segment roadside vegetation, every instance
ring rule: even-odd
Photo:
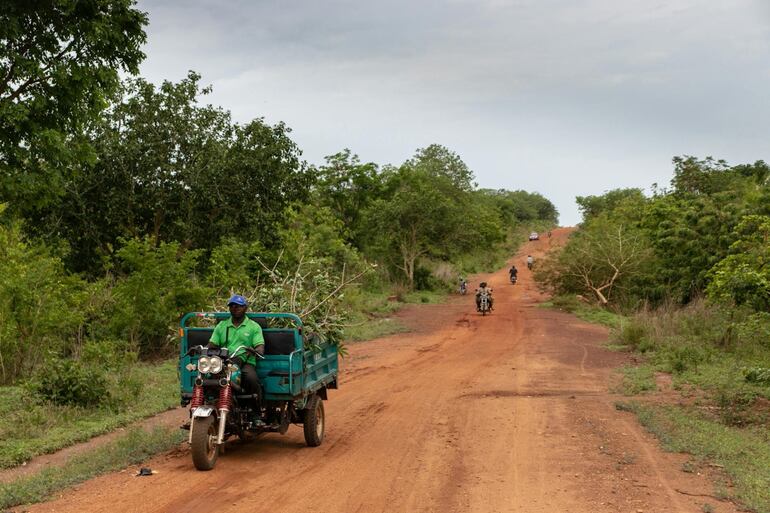
[[[436,302],[455,289],[459,276],[497,269],[530,227],[554,225],[558,213],[550,201],[534,192],[478,189],[471,170],[456,153],[438,143],[416,149],[412,158],[397,164],[363,162],[352,150],[335,148],[320,166],[305,162],[285,123],[267,124],[263,118],[235,123],[229,111],[204,102],[211,89],[195,71],[180,80],[153,84],[138,76],[148,19],[132,1],[95,0],[85,10],[66,0],[53,5],[11,1],[0,17],[0,199],[0,465],[6,468],[178,405],[175,362],[178,320],[187,311],[223,309],[227,297],[236,292],[249,297],[252,310],[297,312],[307,328],[338,344],[405,330],[391,315],[405,303]]]
[[[670,449],[692,453],[699,462],[722,468],[736,499],[755,511],[770,511],[770,465],[766,464],[770,448],[770,286],[770,167],[763,162],[733,166],[709,158],[675,157],[671,189],[656,189],[650,198],[635,189],[612,190],[603,195],[577,198],[583,212],[583,222],[562,250],[551,254],[535,273],[541,285],[558,295],[553,304],[573,311],[588,320],[610,317],[611,347],[633,352],[639,364],[623,369],[621,391],[636,398],[620,406],[633,411]]]
[[[84,452],[69,459],[62,465],[50,466],[34,474],[6,483],[0,483],[0,508],[4,511],[15,506],[43,501],[57,491],[67,487],[75,485],[104,473],[123,469],[128,465],[139,463],[160,452],[169,450],[178,445],[185,438],[178,429],[164,428],[157,428],[150,431],[139,429],[132,429],[117,439],[101,447]]]

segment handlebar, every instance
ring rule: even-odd
[[[233,358],[239,351],[244,350],[248,353],[254,356],[264,359],[264,356],[256,351],[256,349],[252,347],[242,345],[238,347],[237,347],[233,354],[230,358]]]
[[[248,352],[248,353],[261,358],[264,359],[264,356],[258,353],[254,348],[247,346],[241,346],[237,347],[233,353],[228,355],[227,360],[232,360],[241,350]],[[185,355],[186,356],[190,356],[194,354],[198,354],[202,353],[208,349],[214,349],[207,346],[197,345],[189,348]]]

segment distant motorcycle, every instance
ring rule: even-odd
[[[479,310],[484,316],[491,311],[490,304],[490,300],[489,293],[485,292],[481,292],[479,295]]]
[[[459,292],[461,295],[465,295],[467,292],[467,282],[464,280],[460,282],[459,288]]]
[[[510,280],[511,284],[516,284],[517,280],[517,275],[511,274],[510,276]]]

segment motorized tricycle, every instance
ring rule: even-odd
[[[193,312],[185,315],[180,322],[180,371],[181,402],[183,406],[189,405],[190,422],[181,427],[188,429],[193,463],[197,470],[209,470],[213,468],[229,437],[237,436],[245,440],[250,436],[268,432],[286,433],[290,424],[303,425],[306,444],[312,447],[321,445],[324,436],[325,420],[323,401],[327,399],[327,390],[337,388],[338,370],[338,353],[337,346],[305,333],[300,318],[292,313],[247,313],[248,317],[261,324],[265,342],[264,355],[256,355],[252,349],[241,345],[231,353],[225,348],[207,347],[214,328],[212,322],[230,318],[226,312]],[[245,358],[249,353],[257,356],[256,368],[261,391],[257,393],[248,393],[240,387],[240,370],[234,360],[238,357]],[[209,326],[192,326],[195,320],[199,325],[209,321]]]

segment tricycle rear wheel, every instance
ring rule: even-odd
[[[219,451],[219,447],[216,443],[218,434],[214,416],[194,418],[190,428],[193,430],[191,441],[191,447],[192,457],[194,465],[197,470],[211,470],[214,466],[218,457]]]
[[[323,402],[320,396],[314,394],[308,402],[304,417],[304,435],[307,446],[314,447],[320,446],[323,440],[324,433],[325,417]]]

